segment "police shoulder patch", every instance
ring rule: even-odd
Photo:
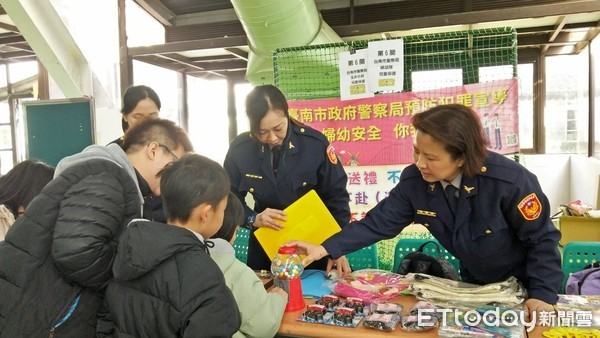
[[[538,219],[542,211],[542,206],[536,194],[535,193],[531,193],[521,200],[518,205],[519,210],[525,219],[530,221]]]
[[[327,156],[331,163],[335,165],[336,164],[338,163],[338,159],[336,154],[333,145],[330,144],[327,148],[326,150]]]

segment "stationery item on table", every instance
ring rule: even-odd
[[[401,322],[401,326],[402,330],[409,332],[421,332],[430,330],[437,326],[438,322],[438,318],[435,316],[430,316],[424,317],[417,315],[407,315],[402,317]]]
[[[432,310],[435,314],[436,306],[426,301],[420,300],[422,301],[419,301],[409,309],[409,314],[412,315],[418,315],[420,310],[425,310],[431,312]]]
[[[401,319],[401,316],[398,314],[391,314],[373,313],[367,316],[366,316],[363,322],[363,326],[383,331],[394,331]]]
[[[266,227],[262,227],[253,232],[268,256],[273,258],[281,245],[291,240],[297,240],[317,244],[321,243],[334,234],[342,230],[318,195],[313,189],[283,210],[286,212],[286,221],[282,223],[284,227],[279,231]]]
[[[408,288],[411,280],[401,275],[382,270],[370,269],[356,270],[347,276],[338,279],[333,290],[335,294],[346,297],[356,297],[361,298],[368,303],[379,301],[385,301],[394,298],[402,291]]]
[[[375,313],[384,314],[401,314],[403,310],[403,306],[401,304],[384,302],[385,303],[377,303],[371,304],[371,312]]]
[[[306,297],[318,298],[331,293],[332,291],[329,285],[331,281],[325,277],[325,272],[321,270],[311,269],[306,269],[301,275],[302,284],[303,296]]]
[[[418,297],[419,299],[426,300],[437,305],[444,304],[460,303],[461,305],[476,307],[482,305],[491,305],[496,304],[505,306],[516,305],[522,303],[526,295],[525,287],[519,283],[515,277],[510,277],[504,281],[482,285],[478,285],[450,280],[423,274],[413,274],[414,281],[411,285],[411,293]]]

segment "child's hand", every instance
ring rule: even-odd
[[[278,287],[274,287],[269,290],[269,293],[275,293],[287,299],[288,297],[288,293],[282,289]]]

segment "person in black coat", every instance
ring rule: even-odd
[[[161,106],[161,102],[159,97],[155,91],[150,87],[143,85],[136,85],[128,88],[123,96],[121,112],[122,116],[121,122],[124,134],[128,129],[136,126],[147,119],[154,119],[159,117]],[[162,202],[160,196],[156,196],[146,190],[142,191],[145,201],[144,205],[147,210],[151,212],[150,219],[159,222],[165,222],[166,220],[162,206]],[[125,150],[124,145],[124,135],[108,143],[111,144],[116,144],[120,146]]]
[[[221,228],[229,190],[229,182],[225,171],[219,164],[201,155],[189,154],[166,168],[162,175],[161,190],[166,212],[169,218],[168,224],[144,221],[135,221],[128,226],[121,238],[113,267],[114,277],[106,292],[106,299],[115,328],[115,336],[138,337],[230,337],[239,329],[241,322],[239,311],[235,300],[224,279],[222,272],[209,255],[206,240],[215,234]]]
[[[348,223],[350,218],[349,195],[346,188],[347,176],[331,145],[323,134],[290,118],[287,101],[281,91],[272,85],[262,85],[254,88],[248,95],[246,101],[246,111],[250,124],[250,132],[243,133],[232,141],[224,162],[224,166],[230,178],[232,192],[238,197],[245,207],[246,227],[253,230],[263,227],[267,227],[277,230],[281,229],[280,221],[285,221],[284,209],[308,192],[313,188],[341,227]],[[249,239],[247,264],[253,269],[270,269],[271,258],[267,256],[252,231]],[[333,264],[325,259],[309,267],[329,271]],[[247,205],[245,198],[248,193],[252,194],[254,201],[253,210]],[[343,256],[337,265],[339,269],[350,269],[346,260]]]
[[[129,130],[126,138],[127,152],[117,145],[102,146],[94,145],[77,154],[61,160],[55,171],[56,176],[29,205],[8,232],[5,241],[0,242],[0,337],[95,337],[98,317],[103,315],[101,309],[104,290],[112,276],[112,263],[115,257],[119,237],[132,219],[144,217],[142,205],[144,201],[138,184],[145,184],[150,191],[160,194],[160,172],[165,166],[192,149],[187,133],[170,121],[153,118]]]
[[[364,219],[352,223],[319,245],[293,241],[287,244],[299,247],[300,253],[307,254],[306,263],[329,255],[334,258],[384,239],[393,238],[413,221],[427,227],[433,236],[454,256],[460,260],[460,270],[463,281],[479,284],[498,282],[514,275],[527,289],[529,298],[524,302],[529,311],[552,311],[563,276],[558,245],[561,235],[551,221],[549,203],[534,175],[521,165],[499,154],[487,150],[485,135],[477,114],[471,109],[462,105],[452,104],[439,106],[413,116],[412,122],[415,129],[414,148],[414,163],[403,170],[400,180],[387,197],[370,210]]]

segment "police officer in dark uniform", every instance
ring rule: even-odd
[[[476,113],[463,105],[443,105],[413,116],[412,121],[416,131],[414,145],[414,163],[403,170],[398,185],[360,221],[351,223],[340,232],[327,239],[321,246],[302,242],[290,242],[298,247],[300,252],[308,254],[306,262],[329,255],[334,258],[384,239],[393,238],[413,221],[424,225],[441,244],[460,261],[462,279],[467,282],[482,284],[496,282],[514,276],[526,286],[529,298],[525,303],[529,311],[552,311],[552,304],[556,304],[558,291],[563,279],[558,243],[561,235],[550,219],[550,205],[535,176],[521,165],[501,155],[487,150],[484,132]]]
[[[277,230],[281,228],[279,221],[285,220],[284,209],[313,188],[341,227],[345,226],[350,219],[349,196],[346,188],[347,176],[332,147],[323,134],[290,118],[286,99],[278,89],[271,85],[256,86],[248,95],[246,101],[246,110],[250,124],[250,132],[243,133],[232,141],[224,162],[224,166],[230,178],[232,191],[242,202],[245,208],[246,227],[253,230],[262,227],[269,227]],[[253,269],[270,269],[271,260],[264,251],[252,232],[250,234],[247,265]],[[313,264],[309,268],[329,270],[334,263],[324,259]],[[254,198],[254,210],[250,209],[244,200],[249,192]],[[343,265],[347,267],[347,261],[343,258]]]

